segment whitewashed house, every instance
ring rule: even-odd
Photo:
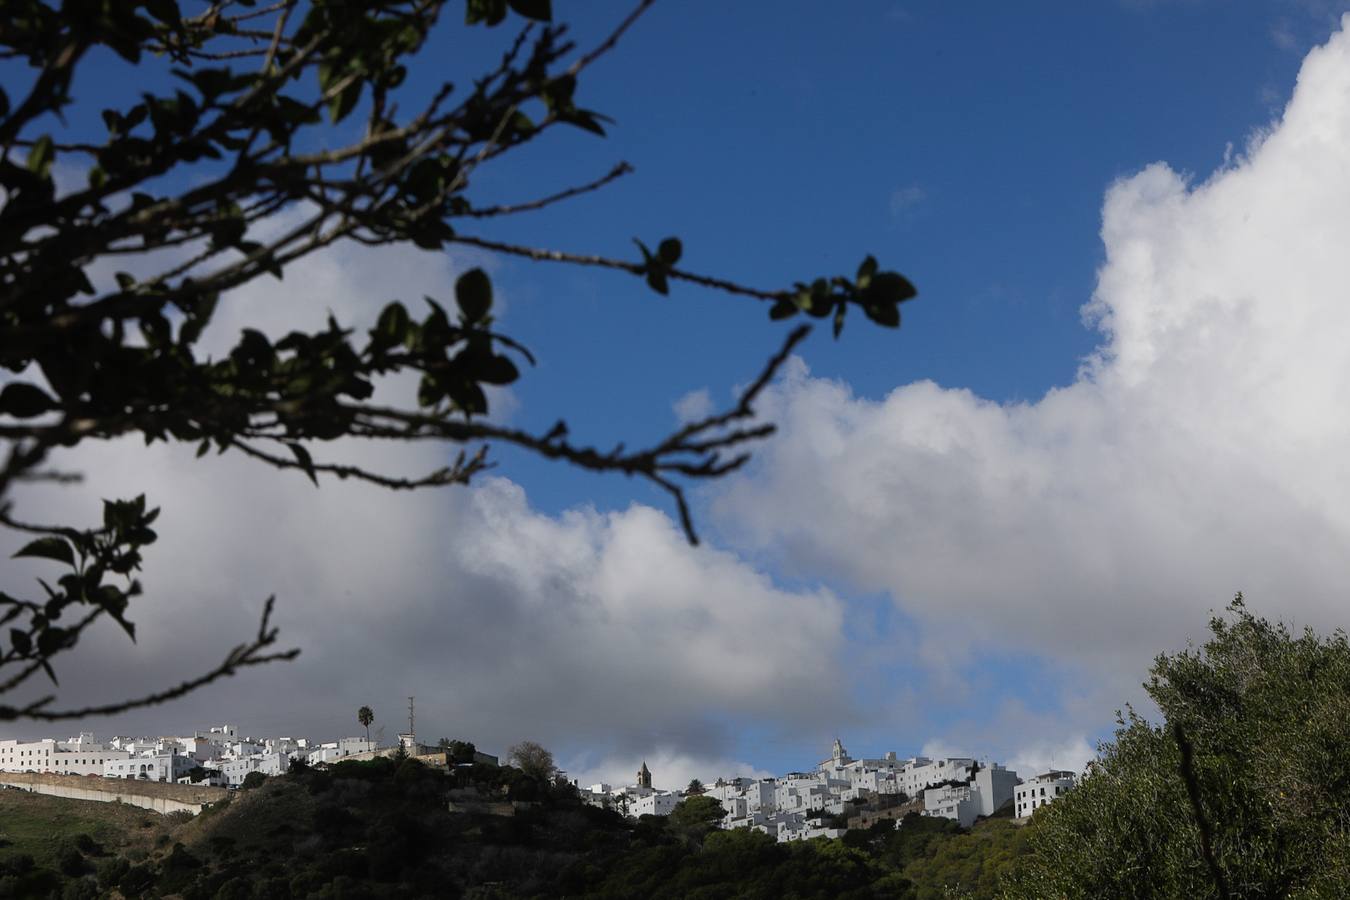
[[[93,734],[87,732],[61,742],[54,739],[26,742],[15,740],[0,741],[0,771],[49,773],[79,775],[103,775],[106,762],[129,757],[127,752],[107,747],[95,740]]]
[[[106,762],[102,773],[105,777],[175,783],[198,765],[198,761],[191,757],[172,752],[166,753],[152,753]]]
[[[1073,772],[1054,770],[1033,778],[1017,786],[1014,792],[1016,817],[1021,818],[1029,816],[1037,809],[1049,804],[1073,788],[1076,780]]]

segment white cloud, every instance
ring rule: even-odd
[[[1080,773],[1084,771],[1088,762],[1096,757],[1095,744],[1082,734],[1072,734],[1058,740],[1032,742],[1019,750],[1006,761],[1006,767],[1018,773],[1024,780],[1053,770],[1059,770]]]
[[[749,472],[724,490],[713,505],[727,531],[807,578],[824,575],[865,591],[887,591],[918,624],[925,658],[936,665],[982,647],[1035,655],[1069,665],[1118,704],[1132,696],[1152,655],[1202,636],[1208,612],[1242,589],[1258,611],[1327,629],[1344,623],[1344,586],[1350,582],[1350,421],[1344,397],[1350,378],[1350,304],[1346,300],[1350,236],[1350,36],[1343,32],[1308,55],[1284,118],[1252,140],[1246,154],[1199,184],[1158,163],[1111,186],[1104,203],[1102,235],[1107,255],[1086,313],[1105,338],[1073,383],[1031,403],[1001,404],[925,381],[900,387],[878,402],[857,396],[839,382],[812,377],[799,364],[763,406],[782,429]],[[1061,723],[1051,741],[1067,740],[1085,730],[1081,721]]]
[[[714,404],[707,387],[687,392],[674,403],[673,409],[677,419],[682,425],[699,420],[712,414],[714,410]]]
[[[134,646],[113,626],[89,637],[58,669],[63,705],[123,699],[202,672],[252,631],[265,596],[277,593],[282,642],[303,648],[299,661],[247,672],[168,706],[114,720],[87,722],[85,728],[164,732],[233,720],[246,730],[330,737],[358,733],[355,709],[369,703],[388,738],[406,726],[406,696],[416,695],[418,736],[464,738],[493,753],[523,738],[539,740],[563,756],[584,739],[590,751],[626,757],[664,746],[672,759],[720,761],[729,742],[728,722],[777,724],[820,718],[842,707],[834,693],[842,644],[840,601],[824,590],[780,590],[768,577],[721,551],[690,547],[668,515],[640,505],[606,514],[580,508],[554,518],[532,511],[521,488],[505,479],[486,479],[474,488],[408,494],[327,479],[318,491],[298,472],[279,473],[234,454],[194,459],[194,448],[127,440],[84,444],[51,462],[88,473],[88,483],[72,487],[30,486],[18,495],[20,517],[77,524],[97,518],[100,498],[145,494],[163,510],[143,574],[148,594],[132,610],[139,638]],[[448,295],[455,270],[445,257],[403,249],[314,257],[288,272],[287,281],[253,284],[222,301],[218,346],[227,346],[245,322],[277,334],[295,325],[320,326],[330,307],[342,321],[364,328],[388,299]],[[452,449],[425,442],[392,446],[345,442],[315,445],[314,453],[396,473],[424,473],[443,465]],[[52,565],[21,560],[0,571],[0,589],[27,594]]]
[[[912,210],[926,199],[927,195],[924,189],[917,185],[910,185],[899,188],[892,192],[889,202],[890,213],[894,216],[899,216]]]
[[[635,784],[638,770],[644,762],[652,774],[654,788],[669,790],[684,790],[695,777],[705,785],[712,785],[718,777],[729,778],[739,777],[760,778],[771,777],[774,773],[759,769],[749,763],[718,756],[693,755],[659,747],[650,753],[609,756],[595,761],[585,755],[572,759],[568,773],[583,788],[602,783],[617,787]]]

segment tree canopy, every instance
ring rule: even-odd
[[[634,256],[579,253],[538,245],[508,244],[475,233],[484,220],[529,213],[602,188],[633,170],[628,163],[530,199],[484,196],[473,176],[516,159],[515,151],[568,126],[603,136],[606,116],[585,106],[583,81],[653,1],[642,0],[594,47],[576,48],[546,0],[283,0],[261,7],[252,0],[213,0],[188,8],[174,0],[14,0],[4,5],[0,58],[23,74],[0,89],[0,365],[7,371],[0,393],[0,525],[28,536],[18,555],[50,561],[62,569],[37,598],[0,595],[0,619],[11,627],[0,649],[0,694],[10,695],[42,673],[56,680],[55,664],[94,622],[110,617],[135,638],[129,605],[143,590],[137,574],[159,510],[144,496],[107,501],[96,525],[40,521],[15,509],[17,484],[78,478],[58,467],[60,450],[126,435],[195,445],[200,453],[235,453],[312,478],[360,479],[396,490],[466,484],[491,464],[490,446],[504,444],[588,469],[635,476],[669,493],[689,540],[698,539],[683,493],[688,482],[721,476],[745,464],[746,446],[771,434],[773,425],[754,421],[754,401],[806,331],[793,329],[735,403],[662,437],[601,450],[572,435],[563,419],[538,434],[491,421],[488,388],[514,384],[535,355],[500,328],[491,277],[476,267],[458,275],[451,298],[388,302],[367,323],[330,320],[322,330],[272,337],[246,325],[225,354],[212,359],[200,341],[238,288],[260,278],[282,278],[296,260],[348,244],[410,244],[430,252],[456,247],[627,273],[661,296],[683,283],[766,303],[772,320],[804,315],[830,320],[837,337],[851,309],[892,328],[915,288],[867,256],[854,272],[769,288],[744,285],[687,267],[678,237],[638,237]],[[516,33],[498,64],[423,97],[406,91],[410,68],[437,39],[436,22],[444,12],[485,28],[509,25]],[[58,708],[53,695],[0,705],[0,719],[65,720],[163,702],[242,669],[296,655],[278,647],[268,599],[257,631],[206,672],[151,695],[78,708]],[[447,464],[430,472],[380,471],[344,463],[331,453],[337,439],[444,442]],[[109,51],[136,68],[123,99],[92,118],[78,100],[93,57]],[[414,374],[412,394],[392,403],[375,401],[376,385],[399,374]]]
[[[1012,897],[1342,897],[1350,894],[1350,832],[1345,815],[1350,796],[1350,644],[1342,630],[1324,638],[1309,630],[1297,635],[1248,611],[1240,595],[1224,616],[1211,619],[1212,638],[1201,647],[1158,657],[1145,688],[1164,716],[1164,724],[1151,724],[1131,710],[1121,717],[1114,740],[1104,745],[1080,786],[1035,814],[1030,854],[1018,865]]]
[[[508,762],[543,785],[549,784],[557,772],[557,768],[552,753],[537,742],[525,740],[510,747],[507,754]]]

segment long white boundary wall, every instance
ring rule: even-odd
[[[63,784],[54,784],[6,778],[4,774],[0,772],[0,783],[23,790],[71,799],[99,802],[120,802],[165,814],[177,811],[186,811],[195,816],[209,806],[210,802],[189,802],[162,797],[154,797],[123,791],[86,788]],[[113,785],[117,784],[116,780],[110,780]]]

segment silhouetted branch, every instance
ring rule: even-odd
[[[1194,768],[1193,746],[1178,723],[1173,723],[1171,731],[1180,751],[1180,769],[1199,832],[1202,855],[1208,868],[1220,900],[1228,900],[1230,895],[1225,876],[1214,854],[1213,847],[1213,829],[1203,808],[1199,783]]]
[[[252,641],[234,647],[221,663],[203,675],[183,682],[169,689],[132,700],[68,710],[52,711],[46,709],[56,698],[48,696],[22,707],[0,706],[0,721],[12,721],[20,719],[52,722],[123,713],[131,710],[160,704],[173,700],[237,672],[242,669],[274,662],[294,659],[300,652],[298,648],[272,653],[263,652],[276,643],[278,629],[269,625],[275,598],[269,597],[265,605],[256,637]]]

